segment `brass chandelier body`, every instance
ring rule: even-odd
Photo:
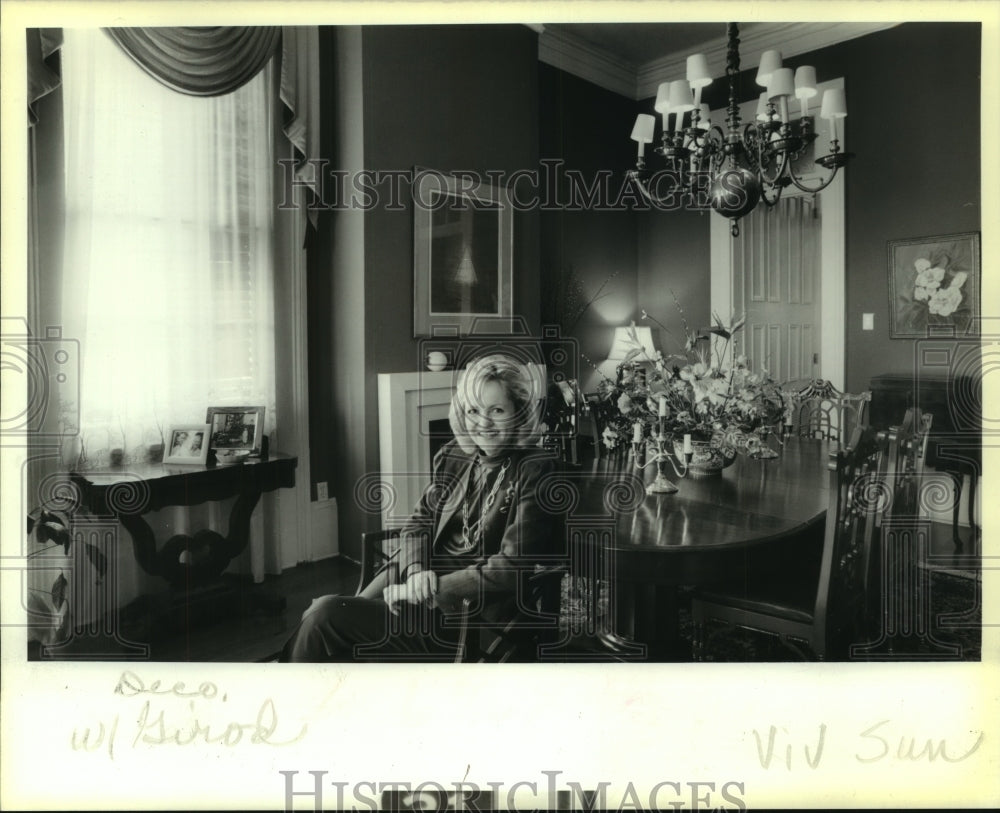
[[[816,93],[816,88],[781,88],[776,78],[761,95],[757,120],[742,124],[736,89],[740,65],[738,24],[729,22],[726,73],[730,87],[725,129],[707,120],[707,105],[699,105],[700,87],[695,93],[695,103],[691,103],[689,89],[687,101],[678,104],[676,95],[666,102],[665,88],[669,83],[663,83],[655,109],[663,113],[664,125],[660,144],[653,151],[664,159],[665,169],[652,173],[647,169],[643,155],[644,142],[651,143],[655,118],[640,113],[632,138],[640,143],[636,168],[628,174],[644,195],[661,206],[684,202],[691,208],[705,208],[706,204],[731,221],[731,235],[739,235],[739,219],[753,211],[762,200],[768,207],[776,205],[784,189],[791,185],[814,195],[828,186],[851,155],[841,150],[835,122],[847,115],[842,91],[825,92],[820,116],[830,119],[830,151],[814,161],[827,172],[824,177],[809,184],[795,172],[795,163],[817,140],[814,116],[805,114],[807,102],[803,103],[803,115],[792,121],[787,112],[789,95],[807,99]],[[669,128],[667,124],[670,115],[677,115],[677,127]],[[690,109],[690,125],[683,128],[684,113]],[[706,86],[712,79],[702,78],[699,86]],[[780,54],[774,53],[780,71]],[[785,69],[790,83],[791,69]]]

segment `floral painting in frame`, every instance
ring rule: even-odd
[[[890,302],[890,338],[900,338],[936,335],[975,336],[979,331],[979,300],[980,250],[978,233],[965,233],[928,238],[907,239],[890,241],[888,247]]]

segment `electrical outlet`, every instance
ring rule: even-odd
[[[870,331],[874,329],[874,313],[862,313],[862,330],[866,331]]]
[[[317,483],[317,501],[325,501],[329,500],[328,485],[326,481],[322,481]]]

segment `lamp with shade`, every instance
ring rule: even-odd
[[[628,353],[635,349],[635,344],[630,335],[631,331],[634,330],[640,345],[650,359],[655,355],[656,351],[653,343],[652,332],[650,326],[634,326],[632,327],[616,327],[612,344],[607,360],[618,363],[624,361]]]

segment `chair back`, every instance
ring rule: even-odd
[[[610,421],[617,413],[617,407],[614,402],[603,398],[599,393],[587,393],[586,398],[587,405],[590,413],[594,438],[594,459],[599,461],[605,459],[613,461],[622,461],[628,458],[628,448],[625,444],[612,450],[605,445],[603,436],[605,428],[610,425]]]
[[[554,453],[561,462],[575,465],[579,462],[578,455],[578,426],[581,407],[579,387],[576,380],[560,379],[549,384],[546,398],[543,405],[543,422],[546,428],[542,440],[542,446]]]
[[[871,588],[873,536],[880,516],[890,502],[886,489],[886,465],[888,453],[888,434],[867,428],[856,428],[846,449],[831,453],[829,465],[829,497],[819,581],[814,612],[814,628],[823,648],[843,651],[849,643],[861,640],[867,625],[867,597]]]
[[[400,546],[399,539],[399,529],[389,529],[375,532],[362,533],[360,571],[358,584],[355,595],[367,598],[379,598],[386,585],[399,583],[398,555]]]
[[[809,437],[837,441],[839,449],[843,450],[856,428],[868,426],[868,410],[872,395],[870,391],[855,394],[840,392],[828,380],[816,379],[802,386],[800,382],[783,387],[787,413],[791,417],[792,431],[801,437]]]
[[[888,431],[889,442],[886,471],[892,497],[889,510],[880,519],[885,520],[890,513],[895,518],[916,518],[919,513],[919,495],[926,451],[933,415],[921,412],[915,408],[908,408],[900,425],[891,427]]]

